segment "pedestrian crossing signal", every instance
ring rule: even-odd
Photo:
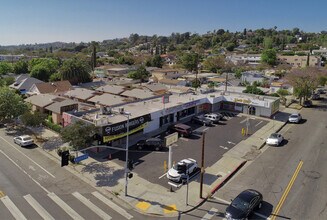
[[[67,151],[63,151],[61,157],[61,167],[66,166],[69,164],[69,158],[70,154],[68,150]]]

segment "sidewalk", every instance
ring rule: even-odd
[[[232,149],[225,153],[221,159],[211,166],[205,169],[203,189],[203,199],[200,199],[200,174],[190,182],[188,192],[188,206],[186,203],[186,195],[187,189],[186,185],[173,192],[162,186],[150,182],[140,177],[135,172],[133,178],[128,180],[128,195],[126,198],[124,193],[125,187],[124,168],[109,160],[104,159],[100,160],[96,160],[90,157],[75,165],[71,164],[65,168],[78,176],[110,197],[124,207],[130,207],[142,213],[159,216],[176,216],[181,212],[186,212],[199,205],[214,193],[218,189],[227,182],[230,177],[248,161],[252,161],[261,153],[260,149],[265,145],[265,140],[271,133],[279,131],[285,124],[289,114],[296,112],[294,109],[285,108],[282,112],[275,114],[275,120],[265,119],[269,121],[266,125],[246,139],[235,145]],[[41,145],[45,152],[60,163],[60,159],[55,149],[63,144],[58,141],[58,135],[46,129],[42,132],[42,137],[47,137],[48,141]]]

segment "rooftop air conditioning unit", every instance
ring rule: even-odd
[[[123,114],[124,112],[125,114],[124,108],[119,108],[119,113]]]
[[[112,108],[108,107],[106,107],[106,112],[107,114],[111,114],[112,112]]]

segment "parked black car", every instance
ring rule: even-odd
[[[137,144],[137,149],[139,150],[146,149],[158,151],[162,150],[164,147],[164,141],[162,139],[158,138],[148,138],[150,139],[139,141]]]
[[[191,123],[194,123],[207,126],[211,126],[213,124],[212,120],[208,119],[203,116],[193,116],[191,121],[193,122]]]
[[[308,108],[313,106],[312,101],[310,100],[305,100],[303,103],[303,107],[304,107]]]
[[[245,219],[252,213],[254,209],[259,208],[261,208],[262,204],[262,201],[263,197],[261,193],[255,190],[251,189],[247,189],[239,194],[231,203],[226,209],[225,216],[228,219]]]

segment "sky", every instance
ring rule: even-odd
[[[306,32],[319,32],[327,29],[327,0],[321,0],[206,0],[76,0],[0,0],[0,45],[10,45],[44,43],[59,41],[66,42],[77,42],[102,41],[108,39],[127,37],[132,33],[151,36],[155,34],[168,36],[173,32],[183,33],[187,32],[203,34],[209,31],[221,29],[232,31],[241,31],[245,28],[249,29],[270,28],[277,26],[277,30],[292,29],[297,27]]]

